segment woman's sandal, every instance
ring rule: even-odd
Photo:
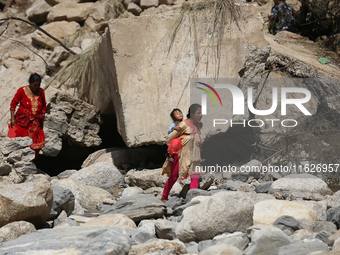
[[[165,203],[169,200],[166,199],[161,199],[162,202]]]

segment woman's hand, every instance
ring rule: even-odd
[[[177,126],[173,127],[172,129],[177,131],[181,131],[181,127]]]
[[[12,128],[15,126],[16,122],[14,118],[11,118],[11,119],[10,123]]]

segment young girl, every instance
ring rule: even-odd
[[[168,135],[169,134],[174,130],[180,131],[180,126],[179,128],[178,124],[183,121],[183,115],[180,109],[176,108],[175,109],[174,108],[170,114],[170,115],[173,120],[173,122],[170,127],[168,131]],[[173,154],[178,154],[181,148],[181,139],[174,139],[169,143],[168,150],[168,160],[169,162],[173,162]]]

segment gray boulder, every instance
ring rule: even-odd
[[[143,189],[142,189],[138,187],[129,187],[125,189],[123,190],[125,191],[123,191],[121,199],[127,198],[138,194],[144,194],[144,193]]]
[[[163,202],[156,198],[152,195],[144,194],[139,194],[134,196],[123,199],[114,204],[110,208],[105,210],[102,214],[112,213],[113,214],[123,214],[129,217],[136,222],[138,222],[144,219],[157,218],[161,217],[166,214],[166,208]]]
[[[198,244],[198,251],[200,251],[200,252],[204,250],[213,245],[213,244],[212,240],[203,240],[205,241],[200,241]]]
[[[187,208],[198,204],[201,202],[198,200],[191,200],[191,201],[185,204],[175,208],[173,212],[174,217],[175,216],[179,216],[183,214],[181,213]]]
[[[140,231],[138,232],[132,236],[134,246],[135,245],[136,245],[144,243],[150,240],[155,238],[155,236],[156,235],[152,234],[146,232]]]
[[[226,244],[234,246],[240,249],[241,250],[243,250],[248,246],[249,242],[247,235],[241,232],[234,232],[236,233],[229,234],[225,234],[219,235],[214,237],[212,241],[214,246],[215,245]]]
[[[66,232],[64,228],[57,228],[52,230],[48,229],[44,229],[30,234],[22,236],[17,239],[8,242],[0,243],[0,253],[11,255],[30,252],[32,254],[38,255],[53,254],[90,254],[103,255],[109,254],[126,255],[128,253],[133,240],[129,237],[137,232],[128,229],[117,227],[110,227],[106,228],[100,227],[68,227]]]
[[[74,220],[70,218],[66,217],[59,217],[55,220],[54,221],[53,226],[56,227],[66,223],[68,227],[69,226],[79,226],[79,224]]]
[[[336,206],[336,207],[331,208],[326,211],[326,220],[330,222],[332,222],[338,226],[339,229],[340,225],[340,206]]]
[[[266,194],[262,194],[227,191],[221,191],[203,200],[202,199],[200,204],[189,207],[183,211],[183,217],[176,229],[176,234],[179,239],[185,242],[206,240],[210,239],[219,234],[226,232],[244,231],[253,224],[253,219],[254,204],[259,201],[272,199],[272,196]]]
[[[282,225],[286,227],[291,228],[294,230],[298,230],[299,228],[299,224],[297,220],[294,217],[286,215],[284,215],[280,217],[272,224],[275,225]]]
[[[85,147],[97,146],[101,144],[101,138],[98,136],[100,119],[99,109],[77,98],[64,93],[58,92],[55,97],[53,97],[50,103],[50,113],[45,115],[44,127],[49,130],[53,130],[53,132],[67,139],[70,144]],[[49,23],[52,24],[59,22]]]
[[[36,229],[33,224],[25,221],[17,221],[8,224],[0,228],[0,243],[12,240],[17,238],[22,235],[28,234],[36,231]]]
[[[50,182],[43,178],[39,178],[34,181],[22,183],[23,184],[0,185],[0,227],[15,221],[27,221],[38,227],[42,226],[45,222],[51,210],[53,197],[53,193]]]
[[[53,192],[53,203],[50,216],[49,218],[51,219],[55,218],[64,210],[67,214],[68,217],[74,210],[75,198],[73,194],[70,190],[60,187],[56,186],[52,186]]]
[[[335,234],[337,231],[337,227],[334,223],[325,221],[317,221],[315,226],[313,230],[314,232],[318,233],[322,231],[325,231],[329,233],[330,234]]]
[[[219,189],[223,189],[235,191],[240,189],[245,183],[241,181],[236,180],[236,181],[231,180],[227,180],[227,182],[226,183],[219,186]]]
[[[274,227],[266,227],[259,230],[253,230],[251,236],[251,242],[249,246],[245,251],[245,255],[257,255],[259,254],[274,255],[278,254],[279,247],[290,244],[294,241],[282,232],[284,231]]]
[[[114,197],[108,192],[100,188],[85,185],[82,183],[76,180],[70,179],[60,179],[62,180],[57,180],[52,182],[52,185],[55,186],[61,187],[65,189],[67,189],[71,191],[75,197],[75,199],[80,205],[82,207],[87,210],[96,210],[98,206],[102,204],[107,200],[113,201]],[[76,206],[76,201],[75,204]]]
[[[37,0],[39,1],[35,1],[33,5],[28,9],[26,11],[26,15],[30,21],[35,22],[33,23],[41,24],[47,21],[47,16],[52,7],[53,6],[51,6],[43,0]]]
[[[315,236],[316,239],[320,239],[323,242],[328,244],[329,238],[332,235],[326,231],[323,230],[321,231],[317,234]]]
[[[330,190],[325,182],[319,178],[313,175],[309,174],[290,174],[273,182],[269,190],[269,194],[279,193],[284,198],[288,197],[294,192],[298,192],[316,194],[327,195],[331,195],[333,192]]]
[[[126,175],[126,177],[131,186],[136,186],[142,188],[143,190],[147,189],[151,187],[164,187],[165,182],[167,181],[168,177],[161,175],[161,169],[157,169],[153,170],[146,170],[140,171],[130,170]]]
[[[327,207],[330,208],[336,207],[340,205],[340,190],[338,191],[331,196],[327,201]]]
[[[311,231],[312,233],[315,226],[316,226],[316,222],[314,221],[304,219],[300,219],[299,221],[298,219],[300,229],[305,229]]]
[[[154,237],[152,238],[156,238],[156,234],[155,225],[157,221],[155,220],[142,220],[138,225],[138,230],[142,232],[145,232],[152,236]]]
[[[79,181],[84,184],[90,186],[101,188],[112,194],[113,192],[113,188],[124,183],[124,177],[115,166],[109,163],[103,162],[99,162],[94,164],[80,170],[70,176],[69,178],[75,180]]]
[[[269,189],[270,189],[271,185],[273,182],[267,182],[265,183],[260,185],[255,188],[255,192],[260,193],[268,193]]]
[[[185,198],[185,203],[189,203],[194,197],[199,196],[210,196],[214,194],[213,192],[199,189],[192,189],[188,191]]]
[[[177,240],[171,240],[153,239],[151,240],[150,240],[145,243],[137,245],[132,245],[129,251],[129,255],[150,254],[158,254],[162,255],[169,254],[184,254],[186,253],[186,249],[185,244]]]
[[[217,245],[211,246],[201,252],[200,251],[200,255],[212,255],[210,254],[219,255],[242,255],[242,251],[236,247],[226,244],[220,244],[222,245]]]
[[[315,239],[310,241],[302,243],[296,243],[283,246],[281,246],[278,250],[278,255],[293,255],[291,254],[298,255],[306,255],[315,252],[325,252],[329,251],[328,245],[325,243],[317,239]]]
[[[24,137],[10,138],[6,137],[2,139],[1,138],[0,148],[0,152],[6,157],[12,152],[20,150],[25,149],[32,144],[32,139],[28,137]]]
[[[176,224],[170,221],[166,220],[157,220],[156,224],[155,225],[155,229],[157,237],[161,239],[166,239],[171,240],[175,239],[176,235],[175,232]]]

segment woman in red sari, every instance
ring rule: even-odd
[[[11,117],[11,127],[16,129],[15,135],[8,135],[12,138],[17,137],[24,137],[29,136],[33,142],[30,146],[35,152],[35,159],[38,156],[40,149],[45,146],[45,137],[43,127],[44,116],[46,112],[46,103],[44,90],[40,86],[41,82],[41,78],[37,73],[32,73],[29,79],[29,85],[19,88],[17,92],[12,100],[10,107]],[[15,109],[19,102],[20,104],[18,111],[15,114]]]

